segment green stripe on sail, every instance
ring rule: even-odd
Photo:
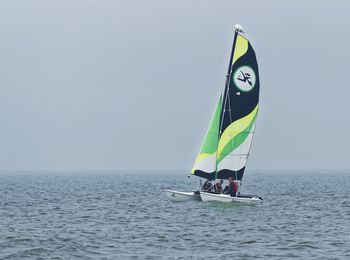
[[[253,126],[256,120],[257,114],[256,112],[253,119],[245,129],[233,137],[225,146],[221,153],[218,155],[217,160],[217,165],[229,154],[240,146],[246,139],[250,133]]]
[[[202,146],[201,148],[201,152],[199,153],[206,153],[211,154],[215,152],[216,152],[218,144],[218,139],[219,125],[222,103],[222,99],[221,96],[216,107],[216,109],[212,119],[206,136]]]
[[[214,114],[212,118],[206,135],[203,142],[200,152],[197,157],[192,170],[192,174],[193,174],[195,170],[203,170],[205,169],[200,169],[199,163],[204,159],[211,156],[215,153],[216,153],[218,145],[218,139],[220,122],[220,118],[222,107],[222,98],[220,95],[220,98],[216,107]],[[213,166],[215,167],[215,160]]]

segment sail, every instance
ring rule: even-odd
[[[222,97],[220,97],[218,102],[207,132],[205,137],[200,151],[196,159],[191,173],[198,176],[210,179],[215,179],[216,168],[217,154],[218,140],[219,134],[220,120],[222,108]]]
[[[255,124],[259,107],[259,77],[257,61],[254,50],[248,40],[236,32],[235,37],[234,52],[230,63],[231,67],[229,71],[228,81],[225,87],[223,94],[222,106],[220,120],[219,137],[217,150],[216,167],[217,170],[215,178],[224,179],[231,177],[235,179],[242,180],[249,153],[252,140],[254,134]]]

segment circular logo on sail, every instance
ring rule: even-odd
[[[235,71],[233,75],[234,83],[239,90],[247,92],[253,89],[256,83],[256,76],[254,71],[251,67],[247,66],[241,66]]]

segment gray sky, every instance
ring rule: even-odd
[[[241,23],[256,51],[260,69],[261,87],[260,112],[248,168],[253,169],[295,169],[350,168],[349,152],[350,140],[349,96],[350,30],[350,1],[168,1],[67,1],[11,1],[0,1],[0,170],[146,170],[173,169],[190,170],[201,144],[216,102],[224,83],[232,40],[234,23]]]

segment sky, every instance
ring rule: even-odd
[[[33,1],[5,0],[0,2],[0,171],[131,170],[180,170],[189,173],[201,145],[217,100],[224,86],[235,24],[239,23],[245,28],[247,37],[255,49],[260,71],[260,109],[253,143],[247,169],[350,169],[349,150],[350,144],[349,85],[350,43],[350,1],[226,1],[192,0],[104,1],[88,0]]]

